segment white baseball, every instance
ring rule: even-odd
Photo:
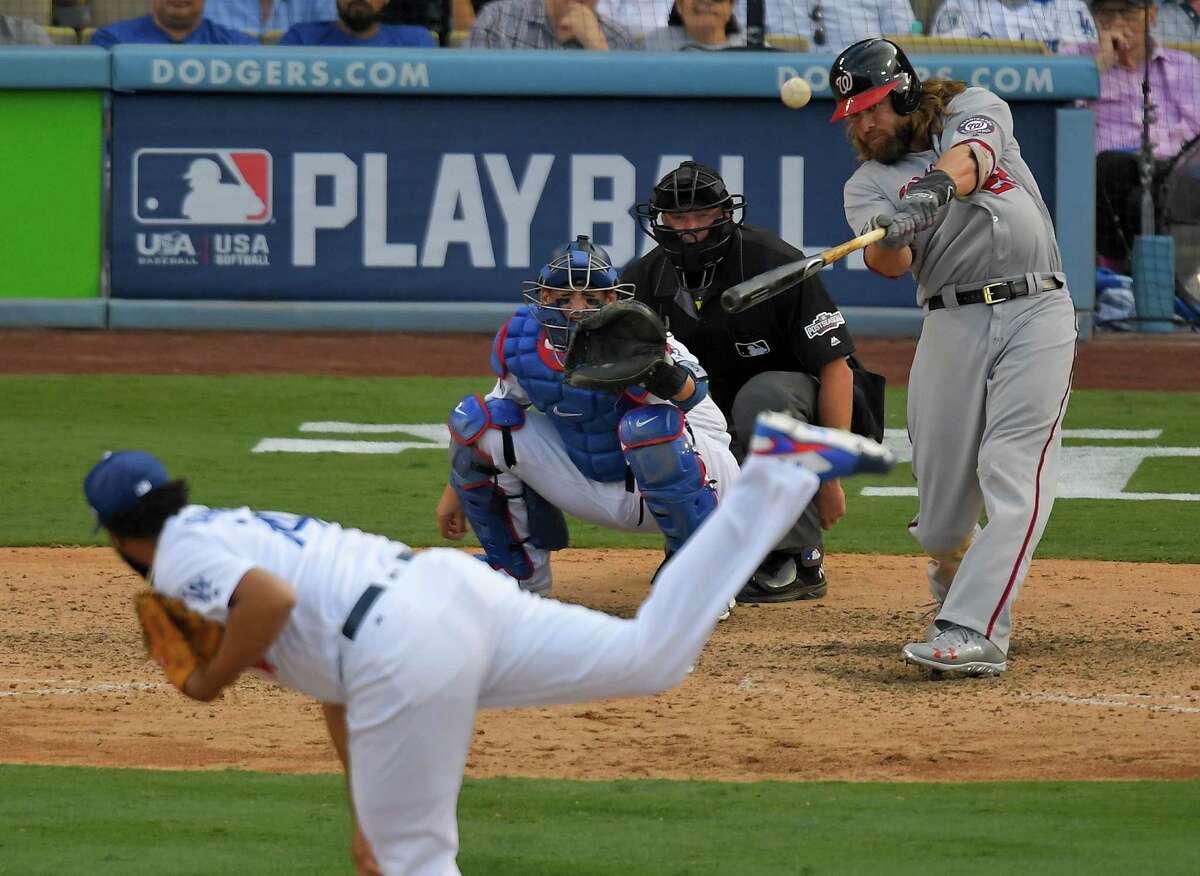
[[[786,80],[780,90],[780,98],[786,106],[793,109],[800,109],[807,105],[812,95],[811,87],[805,79],[798,77],[791,77]]]

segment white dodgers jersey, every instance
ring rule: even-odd
[[[217,509],[191,504],[168,520],[159,538],[150,580],[155,590],[180,599],[210,620],[225,625],[232,593],[248,570],[258,567],[288,582],[296,590],[296,603],[286,626],[265,655],[265,665],[258,667],[279,682],[325,702],[343,702],[338,660],[342,625],[367,584],[384,581],[389,571],[412,556],[406,545],[318,519],[279,512],[255,512],[247,508]]]

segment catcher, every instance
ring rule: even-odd
[[[448,423],[452,437],[449,482],[437,507],[438,528],[446,539],[462,539],[469,521],[492,566],[518,580],[523,588],[544,595],[552,587],[548,552],[568,546],[564,512],[609,528],[663,532],[667,557],[679,548],[711,512],[738,472],[723,415],[709,397],[706,373],[682,345],[671,339],[655,313],[631,300],[633,285],[617,283],[617,272],[604,249],[582,236],[563,248],[525,287],[525,304],[500,328],[490,362],[498,380],[488,396],[470,395],[456,403]]]

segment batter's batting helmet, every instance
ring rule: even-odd
[[[656,240],[669,255],[682,285],[693,291],[699,291],[711,284],[716,266],[724,256],[730,239],[744,217],[745,199],[741,194],[731,195],[721,177],[715,170],[693,161],[684,161],[674,170],[665,175],[653,189],[649,202],[636,205],[635,211],[644,232]],[[673,228],[661,222],[663,214],[683,214],[715,209],[721,209],[721,215],[710,224],[701,227]],[[738,211],[740,215],[735,220],[734,213]]]
[[[606,250],[582,234],[560,249],[539,272],[537,279],[523,282],[523,296],[545,329],[551,346],[561,352],[566,350],[577,321],[598,310],[611,300],[632,298],[634,293],[633,283],[618,283],[619,274]],[[572,303],[575,293],[582,295],[587,306],[577,309]]]
[[[908,115],[918,108],[921,97],[921,84],[917,73],[901,48],[891,41],[881,38],[870,38],[852,44],[839,55],[831,67],[829,79],[831,89],[837,101],[837,107],[830,121],[834,122],[878,104],[889,94],[894,110],[901,115]]]

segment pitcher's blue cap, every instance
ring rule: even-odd
[[[106,525],[115,516],[131,509],[150,491],[171,481],[167,471],[158,459],[149,453],[141,451],[118,451],[108,453],[93,467],[84,479],[84,492],[88,503],[94,511],[99,525]]]

